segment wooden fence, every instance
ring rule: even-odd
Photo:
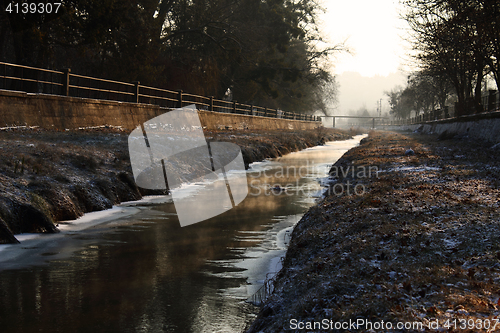
[[[452,106],[447,106],[441,109],[437,109],[404,119],[393,120],[383,125],[409,125],[444,120],[480,118],[496,117],[500,110],[500,98],[499,91],[495,90],[489,90],[487,94],[482,96],[481,103],[484,111],[479,113],[475,111],[472,100],[469,100],[462,113],[457,112],[458,108],[457,102]]]
[[[310,121],[321,121],[317,116],[288,112],[282,110],[240,103],[187,93],[180,91],[173,91],[142,85],[138,82],[130,83],[104,79],[75,74],[69,69],[62,71],[51,70],[2,62],[0,62],[0,89],[28,92],[29,93],[48,94],[75,97],[138,103],[152,104],[170,108],[177,108],[194,104],[201,110],[277,118]]]

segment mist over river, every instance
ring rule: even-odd
[[[250,194],[235,208],[208,220],[181,228],[177,219],[174,206],[169,197],[155,197],[120,205],[109,211],[88,214],[79,220],[60,224],[61,233],[48,235],[28,234],[17,236],[21,244],[0,246],[0,332],[240,332],[255,318],[258,308],[247,301],[262,285],[265,279],[280,268],[280,258],[285,254],[288,237],[294,225],[322,193],[321,180],[326,176],[331,165],[348,150],[357,145],[364,136],[357,136],[350,140],[330,142],[276,159],[252,164],[247,173]],[[189,197],[192,187],[179,188]]]

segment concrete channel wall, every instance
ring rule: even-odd
[[[454,120],[450,119],[443,121],[427,122],[429,123],[420,124],[397,126],[388,126],[387,129],[392,130],[402,130],[421,131],[424,133],[433,133],[449,137],[454,135],[463,136],[467,136],[471,138],[483,140],[495,144],[500,142],[500,112],[494,112],[487,114],[480,114],[463,117]]]
[[[48,129],[61,130],[106,125],[121,126],[127,131],[131,131],[143,122],[169,111],[170,109],[148,104],[141,104],[50,95],[0,90],[0,127],[21,126],[37,126]],[[315,122],[283,119],[255,116],[212,112],[199,110],[199,114],[202,126],[208,129],[250,129],[254,130],[291,129],[297,130],[308,129],[313,129],[321,126],[321,122]]]

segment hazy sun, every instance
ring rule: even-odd
[[[338,56],[335,65],[335,72],[339,74],[348,71],[358,72],[364,76],[385,75],[399,71],[401,61],[406,52],[401,37],[404,33],[404,22],[398,18],[398,0],[353,0],[349,1],[339,0],[325,0],[323,5],[327,11],[323,16],[323,31],[331,43],[340,42],[347,39],[347,45],[353,50],[353,55],[342,54]]]

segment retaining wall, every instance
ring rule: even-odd
[[[19,126],[25,125],[30,126],[37,126],[48,129],[61,130],[104,125],[121,126],[127,131],[131,131],[143,122],[169,111],[170,109],[148,104],[141,104],[50,95],[0,90],[0,127]],[[321,122],[316,122],[292,120],[235,114],[221,113],[200,110],[199,114],[202,125],[208,129],[264,129],[268,130],[277,129],[313,129],[321,126]]]
[[[438,122],[431,123],[400,126],[391,126],[387,129],[405,130],[409,130],[413,131],[417,130],[427,133],[443,134],[446,130],[448,134],[466,135],[471,138],[483,140],[496,144],[500,142],[500,119],[496,113],[490,117],[481,119],[476,119],[466,118],[454,121]]]

